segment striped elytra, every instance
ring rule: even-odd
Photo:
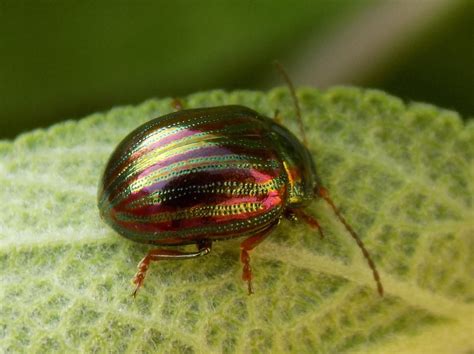
[[[241,260],[243,264],[243,278],[248,284],[248,291],[252,294],[250,261],[249,252],[275,228],[283,217],[303,220],[322,233],[318,222],[303,210],[317,197],[321,197],[330,203],[337,215],[352,234],[352,230],[342,217],[321,185],[309,150],[285,127],[247,107],[236,105],[182,110],[153,119],[134,130],[118,145],[109,160],[99,186],[98,203],[101,216],[117,233],[133,241],[166,247],[149,251],[139,264],[134,280],[136,287],[134,296],[143,283],[150,262],[167,259],[189,259],[208,254],[214,241],[241,237]],[[372,268],[381,293],[381,286],[373,263],[357,237],[358,243]],[[197,251],[184,251],[176,246],[195,244]]]
[[[295,152],[287,149],[297,141],[289,131],[248,108],[240,106],[226,106],[222,107],[178,111],[153,120],[140,127],[125,138],[112,155],[105,170],[99,194],[99,208],[105,221],[122,235],[134,241],[155,244],[188,244],[204,238],[213,240],[247,236],[271,228],[279,219],[287,206],[295,206],[313,199],[314,183],[310,155],[304,147],[300,146],[299,156],[292,157]],[[286,138],[290,143],[288,147],[280,142]],[[300,161],[299,173],[296,165]],[[306,181],[300,176],[308,176]]]

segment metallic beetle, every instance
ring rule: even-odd
[[[375,266],[360,240],[337,210],[317,175],[314,162],[308,149],[285,127],[247,107],[234,105],[209,108],[181,110],[152,120],[134,130],[117,147],[108,162],[99,187],[98,204],[101,216],[117,233],[133,241],[160,246],[178,246],[195,243],[198,250],[194,252],[184,252],[172,247],[152,250],[140,261],[134,280],[136,287],[134,296],[143,283],[150,262],[167,259],[188,259],[208,254],[214,241],[241,237],[241,260],[243,264],[243,278],[248,284],[248,292],[252,293],[249,251],[264,239],[278,224],[282,218],[300,219],[322,232],[317,221],[305,212],[305,208],[316,198],[321,197],[328,202],[359,244],[371,267],[381,295],[383,291]]]

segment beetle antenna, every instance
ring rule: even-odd
[[[288,87],[294,103],[296,113],[300,128],[300,133],[302,137],[303,142],[306,147],[308,144],[306,136],[300,108],[299,102],[297,98],[294,86],[282,64],[278,61],[274,61],[274,64],[278,72],[283,79],[286,83]]]
[[[362,241],[357,234],[345,219],[330,197],[327,189],[323,187],[317,187],[317,194],[327,202],[333,210],[336,215],[340,221],[356,242],[362,252],[368,263],[368,264],[372,271],[374,279],[377,285],[378,292],[380,296],[383,296],[384,290],[381,281],[380,276],[376,268],[375,264],[366,248]]]

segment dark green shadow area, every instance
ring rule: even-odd
[[[263,72],[272,70],[271,62],[275,59],[283,59],[290,54],[309,36],[322,35],[331,24],[367,5],[370,1],[349,2],[340,0],[319,2],[278,0],[270,1],[247,0],[237,1],[157,1],[121,2],[107,0],[72,2],[0,2],[0,138],[11,138],[23,131],[50,125],[59,120],[79,117],[120,104],[134,104],[150,97],[179,95],[211,88],[257,88]]]

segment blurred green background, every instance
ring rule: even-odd
[[[473,30],[474,0],[359,0],[307,0],[262,0],[95,1],[0,1],[0,138],[11,138],[25,131],[50,125],[59,120],[76,118],[117,105],[134,104],[151,97],[177,96],[214,88],[266,89],[273,85],[282,85],[271,64],[275,58],[284,63],[296,85],[310,84],[319,87],[346,84],[382,89],[408,100],[424,101],[455,110],[472,117],[474,110],[474,34]]]

